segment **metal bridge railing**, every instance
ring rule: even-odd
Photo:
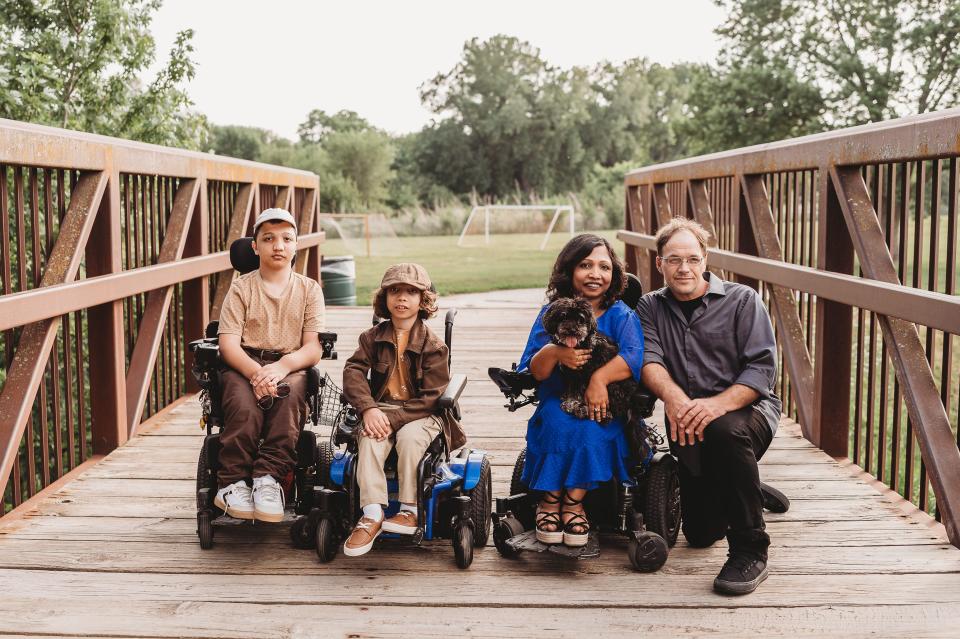
[[[191,357],[185,344],[200,335],[209,319],[217,316],[233,276],[226,250],[231,241],[249,232],[257,212],[275,205],[289,209],[298,220],[300,236],[297,270],[319,280],[319,246],[324,236],[317,223],[318,176],[306,172],[0,119],[0,270],[0,472],[1,516],[93,457],[106,454],[128,439],[142,421],[195,388],[187,371]]]
[[[767,300],[777,333],[781,367],[779,389],[786,411],[800,423],[807,439],[834,456],[847,457],[924,510],[943,520],[952,543],[960,547],[960,456],[957,433],[960,396],[960,298],[958,294],[958,172],[960,168],[960,108],[641,168],[626,176],[626,224],[619,236],[627,245],[627,266],[641,277],[646,291],[663,285],[655,266],[654,233],[673,216],[693,217],[712,233],[708,265],[720,274],[759,288]]]

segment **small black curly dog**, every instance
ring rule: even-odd
[[[581,419],[591,418],[589,409],[584,400],[584,395],[591,377],[594,372],[619,354],[618,344],[597,330],[597,325],[590,303],[581,298],[559,298],[550,304],[543,317],[543,326],[555,344],[575,348],[591,350],[591,359],[578,370],[561,366],[561,372],[566,383],[561,399],[562,410]],[[615,417],[627,417],[633,396],[639,390],[639,384],[632,378],[612,383],[608,386],[609,406],[606,416],[600,423],[609,423]]]

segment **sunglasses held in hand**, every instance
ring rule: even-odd
[[[275,397],[269,394],[263,396],[257,400],[258,406],[264,411],[270,410],[273,406]],[[284,382],[280,382],[277,386],[277,392],[276,399],[281,399],[289,396],[290,392],[290,387],[288,383]]]

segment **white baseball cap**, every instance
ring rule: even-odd
[[[259,227],[264,223],[270,221],[286,222],[292,226],[296,233],[297,227],[296,222],[291,213],[284,209],[280,208],[268,208],[261,212],[256,218],[254,226],[254,237]]]

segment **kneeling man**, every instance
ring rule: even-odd
[[[708,547],[726,535],[729,548],[728,559],[714,582],[714,590],[726,594],[748,594],[767,577],[767,550],[770,538],[765,531],[763,508],[777,493],[763,495],[757,463],[771,442],[780,419],[781,401],[773,392],[777,371],[776,344],[771,322],[758,292],[749,287],[725,281],[706,270],[707,232],[696,222],[676,217],[656,233],[657,265],[667,287],[645,294],[638,307],[645,338],[643,383],[663,401],[672,451],[680,458],[680,490],[684,536],[692,547]],[[786,510],[785,501],[773,509]]]

